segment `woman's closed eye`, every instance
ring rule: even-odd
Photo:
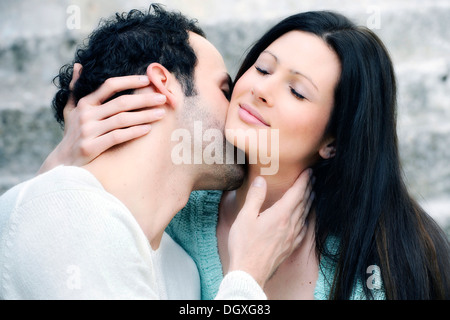
[[[269,73],[269,72],[262,68],[257,66],[255,66],[256,70],[261,74],[264,75],[268,75]]]
[[[290,87],[290,90],[294,97],[300,100],[304,100],[307,98],[304,96],[292,87]],[[257,71],[259,73],[264,76],[270,74],[268,71],[261,67],[257,66],[255,66],[255,68]]]
[[[291,92],[294,96],[295,97],[298,99],[302,100],[306,99],[303,95],[296,91],[294,88],[290,87],[290,90]]]

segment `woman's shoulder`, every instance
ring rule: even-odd
[[[329,255],[323,255],[320,260],[318,279],[317,281],[314,295],[316,300],[325,300],[329,299],[333,284],[336,270],[337,261],[333,256],[337,255],[339,251],[340,241],[338,237],[334,236],[328,236],[325,243],[325,248]],[[368,288],[372,296],[371,298],[375,300],[384,300],[386,299],[381,278],[381,269],[376,265],[372,265],[367,267],[367,277],[366,281],[357,280],[355,284],[351,295],[350,300],[368,300],[369,298],[366,294],[365,285]]]
[[[195,210],[208,211],[217,211],[219,203],[220,203],[223,191],[217,190],[204,190],[200,191],[195,191],[191,192],[187,205],[181,211],[189,210],[191,211]]]
[[[205,191],[195,191],[191,192],[189,199],[186,205],[183,209],[178,212],[169,225],[169,226],[182,223],[189,225],[193,225],[197,223],[205,214],[209,216],[218,214],[218,209],[222,194],[222,191],[212,190]]]
[[[166,229],[166,231],[175,241],[183,243],[187,242],[192,243],[192,238],[196,236],[199,232],[209,229],[213,230],[214,237],[217,221],[219,205],[223,191],[211,190],[206,191],[194,191],[192,192],[186,205],[172,220]]]

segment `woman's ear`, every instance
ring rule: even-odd
[[[331,138],[326,139],[319,150],[319,155],[324,159],[328,159],[333,158],[336,154],[336,150],[335,139],[331,137]]]
[[[147,68],[147,75],[150,81],[150,85],[154,87],[156,92],[163,94],[167,97],[167,104],[173,107],[176,106],[177,101],[175,92],[175,88],[178,83],[173,75],[162,65],[158,63],[151,63]]]

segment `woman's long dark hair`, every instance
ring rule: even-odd
[[[404,183],[399,157],[396,126],[396,82],[391,59],[381,40],[368,28],[356,26],[344,16],[332,12],[322,11],[301,13],[287,18],[268,31],[250,50],[237,74],[236,81],[254,64],[260,53],[278,38],[289,31],[298,30],[312,33],[323,39],[338,55],[341,65],[341,77],[335,89],[334,107],[325,135],[335,137],[336,153],[334,158],[321,161],[313,168],[317,179],[315,184],[316,200],[316,247],[318,255],[334,259],[337,267],[329,299],[349,299],[356,282],[366,283],[368,266],[376,264],[380,267],[386,299],[450,299],[450,258],[449,242],[445,234],[410,196]],[[325,242],[329,235],[336,236],[340,243],[337,255],[328,251]],[[371,297],[371,291],[364,285],[366,296]]]

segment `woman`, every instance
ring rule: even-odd
[[[307,298],[328,299],[446,299],[450,298],[449,255],[449,243],[443,232],[409,195],[402,179],[396,135],[396,86],[392,64],[386,49],[377,36],[368,29],[356,26],[343,16],[329,12],[308,12],[289,17],[270,29],[251,49],[237,75],[227,119],[227,129],[248,129],[279,130],[279,173],[266,177],[268,192],[263,208],[278,200],[302,170],[312,166],[316,178],[315,189],[316,197],[314,211],[309,217],[307,235],[300,246],[281,266],[264,288],[269,298],[292,299]],[[194,193],[183,214],[177,216],[167,230],[191,255],[197,263],[202,277],[203,298],[213,298],[223,271],[227,269],[227,241],[229,229],[241,207],[250,181],[260,172],[261,164],[248,164],[248,177],[237,191]],[[190,218],[198,210],[210,210],[209,220],[197,221]],[[239,143],[247,140],[227,137],[249,155],[255,146]],[[88,158],[95,157],[95,152],[89,152]]]

